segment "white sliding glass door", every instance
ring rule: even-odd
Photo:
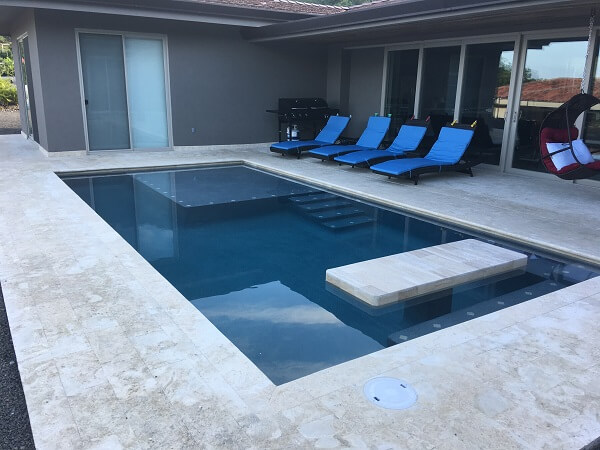
[[[82,33],[79,37],[79,41],[81,56],[81,66],[85,98],[84,102],[87,121],[87,135],[90,150],[129,149],[130,145],[124,64],[123,46],[121,36],[111,35],[103,35]]]
[[[79,37],[80,60],[88,145],[89,150],[102,150],[160,148],[169,147],[168,115],[167,111],[165,69],[165,58],[162,38],[142,37],[130,37],[125,35],[90,33],[80,32]]]
[[[587,39],[583,37],[569,38],[527,39],[525,58],[520,75],[522,79],[521,85],[517,126],[513,146],[512,167],[531,171],[546,172],[540,158],[539,143],[539,136],[541,123],[548,113],[558,107],[580,91],[581,77],[584,71],[586,60]]]
[[[125,37],[126,66],[128,86],[127,95],[129,104],[132,144],[133,148],[159,148],[168,146],[168,134],[165,83],[163,47],[162,39],[132,38]]]

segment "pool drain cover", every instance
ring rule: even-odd
[[[378,377],[370,380],[366,383],[363,390],[365,395],[370,401],[378,406],[388,409],[400,410],[408,408],[416,402],[417,398],[416,391],[409,385],[405,382],[399,379],[388,377]]]

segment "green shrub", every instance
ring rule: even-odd
[[[16,86],[11,81],[4,79],[0,79],[0,106],[8,106],[17,104],[17,91]]]
[[[6,57],[8,58],[1,59],[0,57],[0,76],[7,76],[11,77],[15,76],[14,67],[14,61],[10,58]]]
[[[4,36],[0,36],[0,76],[7,76],[11,77],[15,75],[14,70],[14,62],[10,42],[10,38]]]

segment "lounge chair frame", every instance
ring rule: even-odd
[[[417,185],[420,179],[420,175],[429,173],[454,172],[464,173],[472,177],[474,176],[472,169],[473,167],[481,162],[477,160],[465,160],[453,165],[430,166],[422,168],[418,168],[402,174],[396,175],[392,175],[372,169],[373,172],[378,174],[387,176],[388,179],[395,178],[404,178],[409,179],[414,182],[414,185]]]

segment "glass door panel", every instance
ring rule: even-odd
[[[504,133],[515,42],[511,42],[467,45],[466,57],[460,116],[461,122],[471,123],[477,120],[477,128],[468,152],[489,164],[499,165]]]
[[[580,90],[581,78],[584,71],[587,42],[587,38],[573,38],[571,39],[553,39],[531,40],[527,42],[526,56],[522,78],[522,86],[519,104],[519,113],[513,154],[512,167],[522,169],[537,171],[546,171],[540,160],[539,145],[540,124],[548,113],[569,99]]]
[[[402,124],[414,114],[414,107],[416,90],[417,74],[419,55],[419,49],[409,50],[392,51],[388,53],[388,64],[387,83],[384,111],[386,115],[391,114],[392,121],[390,128],[390,132],[395,136]]]
[[[88,34],[83,32],[79,37],[86,112],[89,149],[95,150],[130,149],[130,142],[123,49],[122,37],[117,35]]]
[[[26,120],[24,132],[28,138],[32,136],[33,130],[33,124],[31,111],[29,79],[28,72],[29,68],[27,55],[25,49],[28,44],[28,38],[26,37],[18,41],[18,45],[20,64],[21,79],[22,91],[24,102],[22,106],[24,110]]]
[[[587,112],[584,117],[582,134],[584,141],[591,151],[600,151],[600,105],[596,105]],[[594,65],[591,74],[590,87],[588,92],[597,97],[600,97],[600,66],[598,63],[598,59],[600,55],[600,46],[597,44],[594,56]],[[593,155],[596,160],[600,160],[600,152],[598,153],[593,153]],[[591,179],[600,182],[600,175],[597,175]]]
[[[437,135],[442,127],[448,122],[453,122],[460,58],[460,45],[451,47],[431,48],[424,49],[424,61],[421,91],[420,117],[430,117],[432,130]]]
[[[163,45],[162,39],[140,38],[125,37],[125,43],[127,78],[127,92],[129,107],[132,142],[132,148],[154,148],[169,147],[168,136]]]

